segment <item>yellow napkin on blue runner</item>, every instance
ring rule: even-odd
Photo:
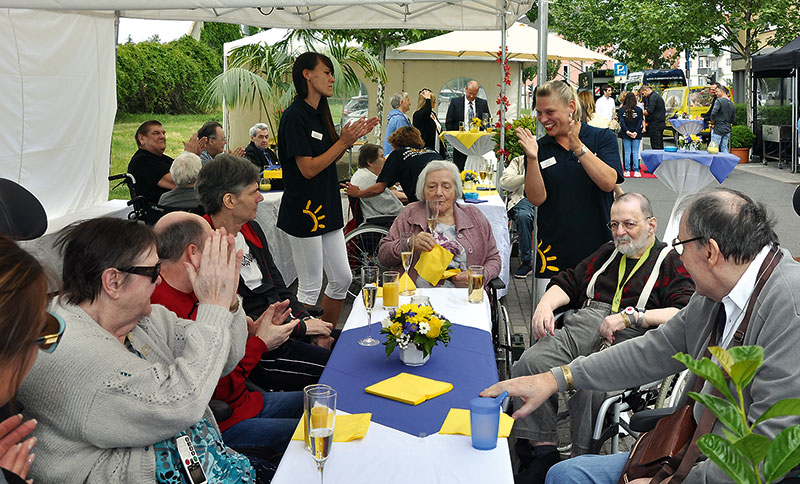
[[[466,409],[460,409],[452,408],[449,412],[439,431],[440,434],[457,434],[471,436],[470,414],[470,410]],[[498,433],[498,438],[505,438],[509,436],[514,423],[514,419],[506,414],[501,412],[500,417]]]
[[[419,275],[433,286],[437,285],[441,279],[450,262],[453,258],[453,254],[437,244],[431,251],[427,252],[423,251],[414,267]]]
[[[416,286],[412,280],[405,271],[398,281],[398,283],[401,291],[405,291],[407,290],[412,291],[416,290]]]
[[[402,372],[395,376],[374,384],[365,388],[365,392],[378,396],[394,400],[412,405],[417,405],[427,400],[431,399],[448,392],[454,388],[452,384]]]
[[[335,419],[334,432],[333,438],[334,442],[346,442],[363,438],[367,433],[370,424],[372,413],[360,413],[362,414],[340,415],[336,415]],[[305,431],[303,419],[301,418],[291,440],[304,440],[305,435]]]

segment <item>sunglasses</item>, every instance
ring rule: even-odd
[[[127,273],[140,275],[150,277],[152,284],[156,282],[160,273],[161,267],[160,261],[154,266],[135,266],[120,268],[116,268],[118,271]]]
[[[45,319],[45,327],[43,331],[44,334],[34,340],[34,344],[38,345],[43,352],[52,353],[58,345],[62,337],[65,330],[65,322],[61,316],[47,311]]]

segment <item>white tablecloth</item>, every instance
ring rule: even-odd
[[[496,144],[492,134],[483,132],[481,137],[477,140],[468,148],[457,138],[459,132],[445,132],[444,135],[445,140],[452,144],[456,150],[467,155],[465,166],[465,170],[472,170],[479,173],[482,164],[496,159],[493,151]]]
[[[512,483],[513,479],[507,439],[499,439],[497,447],[489,452],[472,449],[470,436],[435,434],[421,438],[372,422],[364,439],[343,443],[334,443],[324,469],[324,482],[330,484],[388,484],[392,483],[405,484],[412,482],[459,484],[476,483]],[[482,305],[468,304],[466,289],[438,288],[434,289],[417,289],[416,293],[430,296],[433,307],[458,323],[490,331],[488,300]],[[319,474],[311,455],[304,449],[302,441],[292,441],[283,457],[273,480],[273,484],[315,483],[319,481]],[[355,302],[344,329],[352,329],[366,324],[366,314],[360,297]],[[387,315],[379,300],[373,315],[373,321],[378,321]],[[401,304],[407,302],[411,297],[400,296]],[[377,335],[379,324],[372,327]],[[380,345],[375,351],[384,351]]]
[[[511,249],[507,212],[502,198],[498,195],[479,198],[488,202],[474,204],[486,217],[490,223],[502,263],[500,278],[508,288],[509,282],[509,269]],[[506,288],[498,292],[498,297],[503,297],[507,292]],[[459,201],[458,203],[466,204],[465,202]]]

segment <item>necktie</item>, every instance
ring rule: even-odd
[[[720,308],[717,314],[716,320],[717,340],[716,344],[718,344],[722,341],[726,323],[727,319],[726,312],[724,305],[725,304],[719,303]]]
[[[472,100],[469,104],[468,115],[468,121],[471,122],[475,116],[475,113]]]

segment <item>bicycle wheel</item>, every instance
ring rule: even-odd
[[[380,240],[389,233],[387,228],[381,226],[368,224],[357,227],[345,236],[345,242],[348,260],[352,275],[352,282],[348,291],[348,299],[352,299],[358,296],[362,286],[360,278],[361,268],[367,266],[378,266],[381,271],[388,270],[378,262],[378,253]]]

